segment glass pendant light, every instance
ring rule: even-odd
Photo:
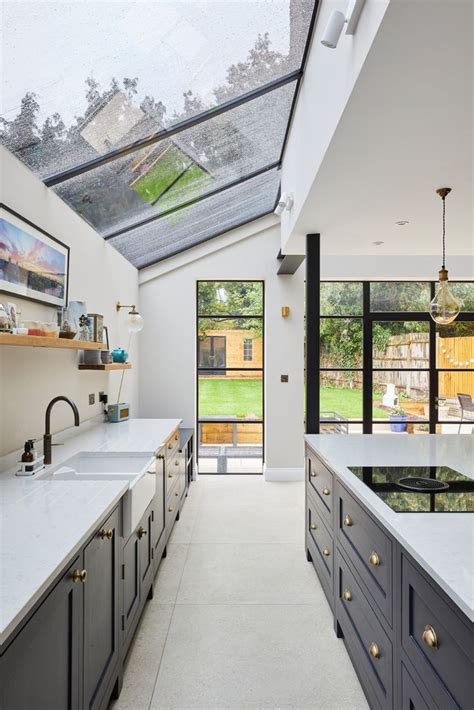
[[[438,324],[445,325],[454,321],[460,312],[460,304],[453,295],[449,287],[448,274],[445,264],[445,236],[446,232],[445,225],[445,198],[451,192],[451,188],[439,188],[436,192],[442,199],[443,206],[442,231],[443,244],[442,249],[443,253],[442,258],[442,267],[439,273],[439,284],[436,295],[430,304],[430,314],[433,320]]]

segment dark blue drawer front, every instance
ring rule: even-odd
[[[403,554],[402,559],[402,594],[401,625],[402,648],[427,686],[437,688],[445,697],[444,706],[472,710],[474,697],[473,687],[474,669],[472,660],[473,654],[473,624],[464,623],[451,606]]]

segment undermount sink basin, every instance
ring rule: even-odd
[[[103,481],[122,480],[130,482],[122,500],[123,536],[127,537],[133,532],[155,494],[156,489],[155,466],[155,458],[153,452],[80,452],[58,465],[40,474],[38,478],[57,481]]]

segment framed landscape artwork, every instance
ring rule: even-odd
[[[69,268],[69,247],[59,241],[43,230],[0,203],[0,291],[54,306],[63,307],[67,305]]]

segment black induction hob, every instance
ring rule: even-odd
[[[367,485],[382,500],[396,512],[429,512],[433,513],[452,512],[474,512],[474,480],[446,466],[348,466],[349,470]]]

